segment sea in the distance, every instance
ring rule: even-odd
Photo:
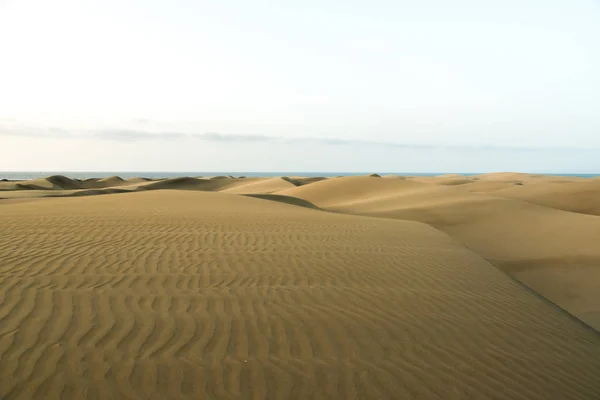
[[[389,175],[387,174],[410,176],[437,176],[447,174],[449,172],[429,173],[405,172],[380,172],[376,171],[360,172],[225,172],[221,171],[211,172],[192,172],[188,171],[174,172],[162,172],[156,171],[152,172],[144,171],[135,172],[115,171],[96,171],[92,172],[76,171],[12,171],[8,172],[0,171],[0,179],[15,180],[24,180],[41,178],[56,175],[63,175],[73,179],[78,179],[99,178],[111,176],[118,176],[124,179],[136,177],[143,177],[153,179],[180,177],[186,176],[195,177],[228,176],[262,177],[285,176],[300,176],[311,177],[322,176],[326,177],[345,176],[356,176],[377,173],[380,175]],[[561,176],[590,178],[600,176],[600,173],[543,173],[544,175]],[[469,176],[483,174],[479,172],[457,174]]]

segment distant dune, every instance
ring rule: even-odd
[[[150,183],[143,186],[143,190],[156,190],[160,189],[183,190],[191,190],[214,191],[222,190],[228,188],[238,185],[244,181],[234,180],[227,177],[219,177],[206,179],[200,178],[182,177],[180,178],[172,178]]]
[[[45,178],[41,178],[32,180],[15,182],[10,190],[69,190],[80,189],[83,187],[81,183],[72,179],[59,175],[51,176]]]
[[[385,175],[381,177],[384,177],[382,178],[393,179],[405,179],[408,177],[397,175]]]
[[[0,398],[253,399],[594,399],[600,392],[600,289],[599,180],[510,173],[477,176],[403,177],[358,176],[333,178],[283,177],[279,178],[187,177],[156,180],[108,178],[77,181],[63,176],[0,184]]]
[[[285,176],[280,179],[283,179],[291,183],[295,186],[301,186],[320,181],[328,179],[329,178],[323,177],[296,177],[298,176],[288,177]]]
[[[516,186],[522,186],[519,185],[520,181],[510,180],[506,181],[500,180],[488,180],[483,179],[475,181],[475,180],[467,185],[462,186],[460,189],[470,192],[490,193],[495,192],[502,189],[509,188]]]
[[[126,181],[121,178],[117,176],[111,176],[111,177],[99,179],[96,183],[97,187],[106,187],[119,186],[127,183],[127,181]]]
[[[412,177],[411,180],[419,182],[430,183],[441,185],[461,185],[469,183],[478,182],[474,179],[470,178],[453,174],[444,175],[437,177]]]
[[[421,187],[423,184],[406,180],[384,179],[378,177],[364,176],[351,176],[347,177],[333,178],[313,183],[309,185],[287,189],[277,193],[302,198],[312,202],[320,206],[336,206],[348,203],[358,203],[364,201],[370,201],[375,198],[380,198],[395,194],[399,191],[413,189],[417,187]]]
[[[286,179],[278,178],[268,178],[266,179],[247,179],[241,184],[223,189],[223,192],[245,194],[266,194],[271,193],[293,187],[295,187],[295,184]]]
[[[483,180],[490,181],[506,181],[521,180],[523,179],[531,181],[548,179],[551,177],[540,174],[527,174],[515,172],[501,172],[497,173],[490,173],[472,176],[476,178]]]

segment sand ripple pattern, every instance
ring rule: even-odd
[[[4,205],[0,211],[0,399],[577,399],[600,399],[600,336],[528,290],[443,234],[421,223],[339,215],[245,196],[200,192],[156,191],[81,198],[58,198]]]

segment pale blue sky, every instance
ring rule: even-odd
[[[600,172],[600,0],[518,0],[328,1],[233,1],[0,0],[0,170],[94,170],[369,171],[456,172],[513,170],[559,172]]]

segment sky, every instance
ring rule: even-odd
[[[205,171],[482,172],[501,171],[600,172],[600,0],[410,0],[335,1],[151,0],[0,0],[0,171]]]

